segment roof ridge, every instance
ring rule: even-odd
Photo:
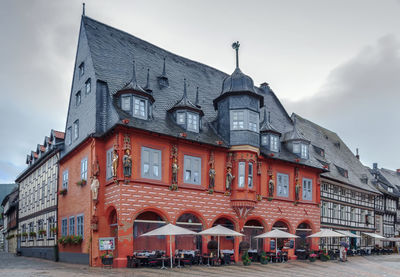
[[[150,45],[173,56],[175,56],[181,59],[183,59],[187,61],[192,62],[210,69],[215,70],[219,72],[228,76],[230,76],[231,75],[218,69],[203,63],[184,57],[167,50],[160,47],[152,43],[142,39],[138,37],[127,32],[117,28],[104,23],[92,18],[82,14],[82,18],[85,23],[84,19],[87,19],[93,21],[106,27],[130,36],[142,42]]]

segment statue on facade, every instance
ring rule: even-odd
[[[297,182],[296,181],[295,190],[295,199],[297,202],[300,198],[299,197],[301,187],[299,183]]]
[[[209,174],[209,184],[208,191],[210,194],[214,192],[215,182],[215,178],[216,172],[214,166],[215,162],[214,157],[214,153],[215,152],[211,151],[209,165],[210,165]]]
[[[178,162],[178,150],[177,145],[172,145],[171,151],[172,165],[171,164],[172,170],[172,183],[169,189],[173,191],[176,190],[178,190],[178,173],[179,169]]]
[[[123,172],[125,177],[131,177],[132,171],[132,159],[130,153],[130,149],[126,149],[123,158]]]
[[[113,177],[117,177],[118,160],[119,158],[117,151],[118,150],[114,150],[113,152],[112,159],[112,175]]]
[[[96,159],[93,163],[92,166],[92,175],[95,176],[99,176],[100,170],[99,162],[98,161],[97,156]]]
[[[233,180],[235,177],[236,176],[233,176],[231,171],[232,171],[231,167],[229,167],[227,168],[226,181],[226,192],[229,193],[230,193],[230,192],[232,188],[232,184]]]
[[[269,197],[273,197],[274,193],[274,187],[275,183],[274,185],[273,175],[271,175],[269,180],[268,187]]]
[[[94,176],[92,182],[91,186],[92,196],[92,200],[97,201],[98,199],[98,195],[99,185],[100,187],[99,182],[96,176]]]

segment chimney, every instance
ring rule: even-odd
[[[373,163],[373,170],[376,170],[374,171],[378,170],[378,163]]]
[[[397,169],[396,172],[399,176],[400,174],[400,169]]]
[[[359,151],[357,147],[356,149],[356,157],[359,161],[360,160]]]
[[[261,84],[260,85],[261,90],[265,93],[269,91],[270,89],[269,84],[266,82],[265,82]]]

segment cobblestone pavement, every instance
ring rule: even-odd
[[[368,277],[371,276],[400,276],[400,255],[357,257],[350,257],[348,262],[343,263],[335,261],[323,262],[317,261],[313,263],[306,261],[292,261],[282,264],[273,264],[263,265],[256,263],[250,266],[235,265],[218,267],[195,266],[186,268],[162,270],[154,268],[126,269],[111,269],[91,268],[86,266],[54,262],[40,259],[24,257],[16,257],[11,254],[0,252],[0,277],[39,276],[55,276],[59,277],[68,276],[133,276],[137,277],[162,276],[272,276],[333,276],[364,276]]]

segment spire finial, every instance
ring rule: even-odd
[[[136,77],[136,74],[135,61],[133,58],[133,70],[132,79],[132,83],[136,84],[137,80]]]
[[[184,92],[183,97],[186,98],[187,98],[187,94],[186,83],[186,78],[184,78]]]
[[[82,11],[82,15],[85,16],[85,4],[83,1],[82,5],[83,9]]]
[[[162,76],[166,76],[166,59],[164,56],[163,63],[163,71]]]
[[[195,105],[198,106],[199,106],[199,87],[197,87],[196,90],[196,94]]]
[[[232,48],[236,50],[236,68],[239,68],[239,58],[238,53],[240,45],[239,41],[237,41],[232,44]]]

